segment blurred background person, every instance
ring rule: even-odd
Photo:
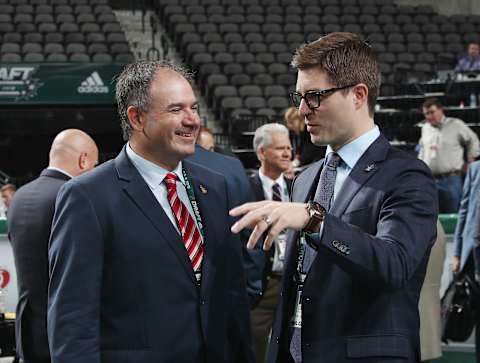
[[[459,60],[455,68],[456,71],[461,72],[470,72],[468,71],[479,72],[480,70],[480,47],[478,43],[469,43],[467,50],[467,55]]]
[[[452,269],[453,273],[464,273],[469,275],[473,281],[480,281],[480,246],[479,242],[480,220],[480,161],[476,161],[470,165],[465,179],[463,191],[454,238],[454,250],[452,262]],[[476,362],[480,363],[480,315],[477,314],[475,329],[475,340]],[[478,311],[480,307],[473,306]]]
[[[325,147],[315,145],[310,141],[310,136],[305,127],[305,123],[298,111],[295,107],[289,107],[285,113],[286,124],[289,131],[289,136],[292,147],[292,154],[293,166],[296,167],[306,165],[321,159],[325,152]]]
[[[9,238],[12,246],[16,268],[19,298],[16,311],[16,352],[25,363],[50,363],[50,358],[46,327],[47,321],[47,294],[49,277],[48,268],[48,243],[55,206],[55,202],[58,191],[65,182],[71,178],[93,169],[98,164],[98,149],[93,139],[83,131],[75,129],[68,129],[59,133],[52,143],[49,155],[49,166],[43,170],[38,178],[21,187],[14,196],[9,214],[8,223]]]
[[[438,195],[440,213],[456,213],[459,207],[462,191],[462,173],[478,155],[480,150],[478,137],[461,119],[445,116],[442,103],[437,98],[430,98],[423,103],[422,108],[425,120],[421,130],[421,137],[419,141],[419,152],[418,157],[426,163],[430,168],[434,177]]]
[[[214,135],[212,131],[209,128],[202,126],[199,131],[199,133],[197,139],[197,144],[201,146],[206,150],[211,151],[215,151],[215,147],[216,145]]]
[[[6,184],[0,188],[0,192],[2,200],[4,207],[4,212],[6,216],[11,203],[11,202],[16,191],[16,186],[13,184],[9,183],[7,184]]]

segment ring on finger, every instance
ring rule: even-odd
[[[267,225],[267,227],[270,227],[272,223],[272,222],[268,216],[264,216],[262,219]]]

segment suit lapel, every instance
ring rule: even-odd
[[[385,160],[388,149],[390,146],[387,140],[382,135],[377,138],[363,154],[345,180],[341,188],[338,192],[330,211],[330,213],[338,217],[340,217],[345,211],[351,201],[360,189],[376,172],[381,166],[381,161]]]
[[[212,285],[215,278],[216,271],[215,260],[216,245],[220,242],[217,230],[218,226],[215,222],[215,208],[212,207],[219,204],[216,197],[215,188],[196,166],[184,159],[183,164],[191,180],[196,199],[202,220],[204,235],[204,247],[205,247],[202,265],[202,280],[201,287],[202,297],[208,299],[213,290]]]
[[[177,257],[181,265],[192,281],[196,285],[196,280],[191,266],[191,262],[189,258],[181,238],[148,186],[137,170],[128,158],[124,148],[115,161],[116,167],[119,178],[124,181],[123,186],[124,191],[137,206],[158,231],[162,238]]]

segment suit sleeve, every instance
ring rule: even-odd
[[[95,210],[84,189],[73,180],[63,186],[58,195],[50,240],[49,254],[50,280],[48,304],[48,334],[51,354],[53,363],[100,363],[100,301],[104,248],[101,229]]]
[[[356,225],[350,224],[331,214],[327,214],[323,226],[323,235],[313,234],[308,236],[307,241],[322,253],[327,253],[344,269],[354,275],[367,286],[376,286],[388,289],[401,289],[414,274],[435,240],[436,236],[437,202],[435,185],[428,169],[423,162],[413,159],[406,159],[407,166],[397,165],[397,173],[394,177],[395,182],[386,191],[375,191],[376,195],[384,194],[378,202],[379,208],[374,208],[357,211],[361,216],[351,217],[356,219]],[[376,220],[376,226],[371,223],[365,222],[370,219]],[[346,248],[338,248],[339,244]]]
[[[462,253],[463,243],[463,234],[465,226],[467,213],[468,212],[470,195],[472,176],[472,167],[470,167],[467,172],[467,174],[464,182],[462,198],[461,201],[457,217],[457,222],[455,230],[454,239],[454,248],[453,252],[454,256],[460,257]]]

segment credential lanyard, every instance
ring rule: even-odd
[[[194,213],[198,228],[202,237],[202,241],[201,242],[203,246],[205,243],[205,236],[202,219],[200,213],[193,189],[191,180],[188,175],[185,169],[182,167],[182,173],[184,178],[186,191],[191,205]],[[200,287],[202,275],[202,269],[201,265],[196,271],[194,271],[197,282],[197,286]]]
[[[182,168],[182,173],[184,178],[186,191],[196,219],[197,225],[202,236],[202,244],[206,243],[205,242],[205,237],[202,219],[199,211],[198,204],[196,200],[194,192],[191,181],[185,169],[186,168]]]

